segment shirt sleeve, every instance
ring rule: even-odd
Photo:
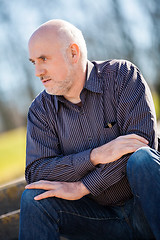
[[[120,131],[120,135],[125,135],[134,133],[139,135],[145,138],[149,141],[149,146],[156,149],[158,145],[157,141],[156,128],[156,117],[155,110],[151,93],[148,86],[140,72],[138,68],[129,62],[123,62],[119,67],[118,73],[116,79],[112,79],[112,82],[114,82],[114,101],[117,106],[117,120]],[[106,189],[120,181],[126,174],[126,165],[130,154],[127,154],[116,161],[105,165],[101,165],[95,169],[90,173],[82,178],[82,182],[88,189],[92,195],[96,196],[102,193]]]
[[[58,136],[56,135],[56,131],[54,131],[54,125],[52,129],[47,125],[46,116],[38,105],[41,105],[33,102],[29,110],[28,116],[27,127],[27,133],[26,156],[26,168],[25,173],[26,181],[29,183],[40,180],[63,181],[77,181],[80,179],[90,171],[92,171],[95,167],[90,160],[90,153],[91,149],[78,153],[65,156],[62,155],[60,150]]]

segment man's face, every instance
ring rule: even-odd
[[[30,60],[35,66],[35,75],[40,78],[46,90],[49,94],[58,95],[67,95],[69,91],[70,91],[73,84],[73,80],[74,76],[71,62],[69,65],[69,62],[62,51],[62,46],[61,46],[59,41],[55,38],[55,42],[52,36],[44,37],[41,34],[41,36],[36,36],[30,39],[29,44],[29,50]]]

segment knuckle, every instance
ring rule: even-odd
[[[122,138],[122,136],[118,136],[117,139],[117,140],[121,140]]]
[[[43,180],[38,181],[41,183],[42,183],[46,182]]]

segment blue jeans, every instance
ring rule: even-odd
[[[61,235],[66,237],[71,240],[123,240],[138,239],[143,240],[152,239],[156,239],[160,240],[160,156],[158,152],[152,149],[146,148],[142,148],[132,154],[127,163],[127,175],[134,197],[121,206],[102,206],[87,197],[74,201],[69,201],[57,198],[49,198],[42,200],[36,201],[32,198],[44,191],[42,190],[25,190],[22,196],[21,202],[20,227],[19,240],[59,240]]]

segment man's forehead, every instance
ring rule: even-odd
[[[53,38],[47,38],[46,36],[36,35],[34,37],[29,40],[28,48],[29,50],[29,58],[30,60],[37,59],[41,59],[46,57],[49,58],[54,55],[55,55],[59,52],[61,48],[61,44]]]
[[[45,49],[49,47],[52,48],[58,48],[59,44],[60,44],[59,40],[55,35],[48,32],[47,33],[43,31],[39,32],[37,32],[31,36],[30,40],[29,38],[28,48],[29,46],[29,50],[33,51],[33,49],[38,49],[39,47],[39,51],[41,49]]]
[[[30,42],[41,41],[48,41],[52,39],[53,40],[54,38],[55,42],[58,36],[58,33],[56,29],[52,27],[53,28],[45,26],[44,26],[39,28],[31,35],[31,36],[29,40],[29,44]]]
[[[42,42],[37,41],[39,42],[30,42],[28,49],[29,47],[29,58],[32,59],[39,59],[51,56],[52,54],[53,56],[54,50],[55,48],[52,46],[50,47],[49,43],[42,44],[45,42],[41,41]]]

